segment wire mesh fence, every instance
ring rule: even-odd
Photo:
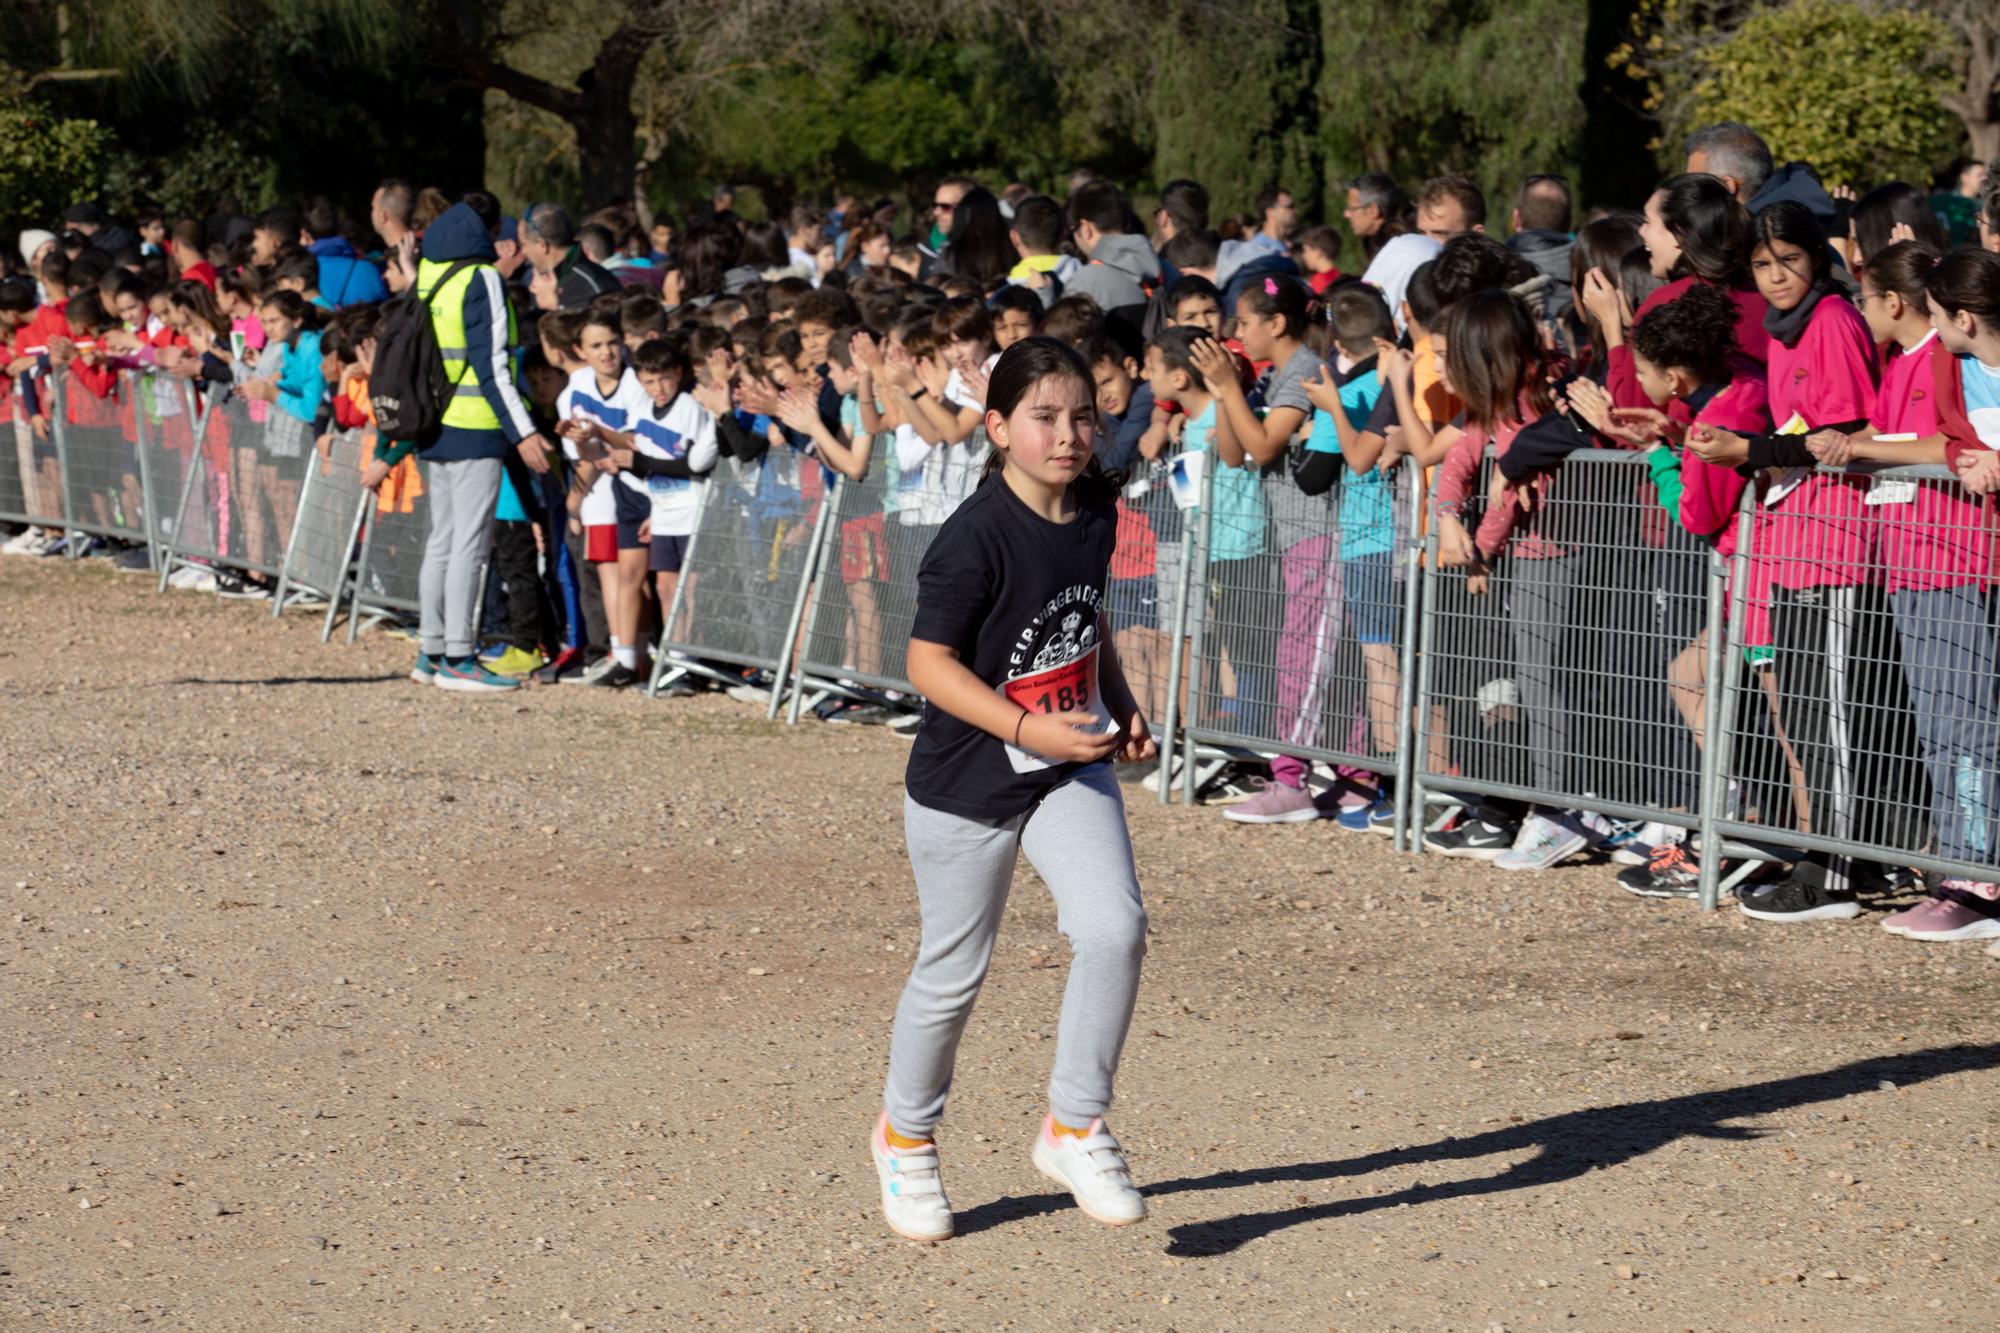
[[[1995,617],[1995,528],[1990,513],[1943,467],[1910,467],[1859,473],[1784,473],[1746,496],[1731,570],[1730,649],[1721,687],[1739,722],[1723,738],[1714,781],[1715,826],[1733,853],[1817,864],[1831,889],[1869,889],[1905,867],[1990,886],[2000,873],[2000,621]]]
[[[420,584],[424,550],[430,533],[430,514],[423,468],[413,454],[399,460],[374,496],[372,505],[365,499],[356,500],[365,521],[352,581],[347,638],[353,642],[363,618],[416,615],[420,609]],[[386,447],[372,435],[361,447],[359,458],[362,465],[374,459],[376,450]]]
[[[789,671],[796,632],[831,509],[824,502],[829,494],[820,465],[793,449],[773,447],[752,465],[724,457],[705,483],[697,524],[664,624],[653,682],[655,689],[669,671],[712,663],[759,669],[781,676]]]
[[[202,417],[198,463],[189,469],[166,548],[163,576],[179,563],[202,562],[277,578],[304,485],[308,460],[315,457],[311,425],[273,406],[227,390],[207,404]]]
[[[1662,508],[1641,454],[1581,449],[1541,479],[1506,491],[1489,448],[1463,514],[1435,514],[1424,588],[1418,723],[1423,783],[1446,794],[1499,796],[1559,810],[1588,810],[1691,828],[1698,824],[1701,753],[1706,721],[1711,553]]]
[[[12,395],[10,428],[4,447],[0,447],[0,519],[48,527],[62,527],[67,509],[61,477],[59,441],[53,429],[46,425],[39,431],[32,426],[28,412],[18,395]]]
[[[372,448],[372,432],[350,429],[333,433],[315,459],[309,460],[304,486],[287,546],[272,614],[277,615],[296,591],[307,592],[322,600],[337,600],[345,587],[350,566],[355,554],[356,530],[365,496],[360,477],[365,452]]]
[[[162,562],[158,556],[172,534],[183,484],[199,445],[198,405],[191,383],[159,375],[139,375],[135,402],[139,419],[139,447],[144,466],[142,476],[143,504],[148,516],[156,566]]]
[[[919,567],[942,522],[932,520],[951,511],[925,494],[930,489],[953,504],[977,486],[988,452],[982,437],[974,446],[940,450],[937,464],[917,470],[907,486],[893,433],[883,433],[871,445],[869,471],[862,480],[841,479],[822,547],[800,641],[793,721],[806,692],[814,690],[853,692],[856,688],[915,693],[907,677],[907,645],[916,615]]]
[[[140,415],[136,401],[142,378],[130,372],[112,373],[101,368],[89,374],[62,367],[50,375],[51,419],[58,437],[68,526],[71,530],[135,541],[148,541],[150,532],[142,484],[146,465],[139,447]]]

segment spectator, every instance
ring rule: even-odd
[[[949,239],[957,206],[968,191],[978,187],[978,182],[966,176],[949,176],[939,182],[934,191],[931,213],[931,224],[925,248],[933,256],[941,254]]]
[[[1568,183],[1559,175],[1537,175],[1529,177],[1520,188],[1510,220],[1508,247],[1528,261],[1540,273],[1552,279],[1543,295],[1542,308],[1545,321],[1558,321],[1566,318],[1574,303],[1569,283],[1570,257],[1575,241],[1570,232],[1572,205]]]
[[[1089,262],[1066,286],[1066,295],[1090,297],[1104,313],[1109,330],[1136,360],[1143,351],[1142,327],[1148,300],[1147,285],[1157,282],[1160,272],[1155,254],[1142,237],[1125,234],[1130,208],[1123,191],[1103,181],[1084,185],[1069,201],[1075,242]]]
[[[567,212],[557,204],[545,203],[531,205],[517,225],[523,254],[539,273],[550,276],[554,284],[554,302],[546,307],[567,310],[581,309],[598,295],[620,289],[616,277],[584,254],[578,244],[578,234]]]
[[[376,303],[386,299],[388,293],[380,273],[374,266],[358,256],[353,246],[340,232],[339,219],[331,201],[323,195],[308,200],[302,212],[303,238],[308,253],[318,260],[318,292],[331,309],[338,310],[348,305]]]
[[[123,248],[137,244],[134,235],[123,227],[106,223],[104,210],[98,203],[85,201],[72,205],[67,211],[64,219],[67,227],[85,237],[91,246],[114,256]]]
[[[1468,232],[1483,232],[1486,213],[1485,199],[1479,188],[1464,176],[1444,175],[1428,180],[1419,192],[1416,203],[1417,230],[1441,244]]]
[[[1809,166],[1795,161],[1775,169],[1772,153],[1762,138],[1747,126],[1737,122],[1721,122],[1695,131],[1685,140],[1686,172],[1703,172],[1720,177],[1753,217],[1777,202],[1789,199],[1804,205],[1827,234],[1837,233],[1837,207]]]
[[[1407,230],[1404,217],[1408,211],[1408,200],[1391,176],[1380,172],[1368,172],[1354,178],[1347,186],[1343,216],[1349,230],[1362,244],[1364,256],[1371,261],[1387,241]]]
[[[1296,222],[1297,211],[1294,199],[1290,192],[1281,187],[1273,187],[1260,193],[1256,202],[1257,212],[1261,220],[1259,228],[1249,239],[1250,244],[1280,255],[1288,254],[1291,235]]]
[[[200,282],[213,293],[218,279],[217,269],[205,258],[201,245],[202,235],[200,223],[190,218],[175,223],[170,235],[171,261],[182,279]]]
[[[370,225],[384,243],[386,252],[394,254],[405,236],[413,236],[412,219],[415,196],[411,186],[405,181],[392,178],[382,182],[371,196]]]
[[[997,199],[983,187],[975,186],[961,195],[954,210],[947,245],[939,257],[938,271],[972,280],[985,295],[1001,285],[1021,258],[1010,238],[1007,222],[1001,215]]]

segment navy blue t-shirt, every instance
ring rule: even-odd
[[[997,475],[980,486],[943,525],[921,562],[913,638],[956,648],[960,660],[984,682],[1025,709],[1037,712],[1095,711],[1109,728],[1099,686],[1100,613],[1116,534],[1115,506],[1080,506],[1068,523],[1053,523],[1030,510]],[[906,772],[907,791],[917,804],[975,819],[1007,820],[1027,811],[1086,765],[1053,761],[1019,748],[927,704]]]

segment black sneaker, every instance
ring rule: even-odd
[[[153,573],[153,565],[150,553],[146,547],[138,546],[121,553],[113,559],[112,563],[117,572],[136,573]]]
[[[681,699],[693,697],[699,692],[684,678],[679,678],[661,686],[657,693],[657,697],[669,699]]]
[[[922,719],[921,713],[907,713],[899,715],[894,721],[889,723],[889,729],[895,734],[905,739],[914,740],[920,728]]]
[[[1491,861],[1512,847],[1518,834],[1518,826],[1492,823],[1480,818],[1469,818],[1461,821],[1456,828],[1425,833],[1423,841],[1425,847],[1447,857]]]
[[[1660,846],[1646,865],[1627,868],[1617,875],[1617,882],[1627,891],[1641,897],[1692,899],[1699,897],[1699,864],[1679,843]]]
[[[874,726],[885,725],[897,716],[893,711],[880,705],[864,704],[832,715],[826,719],[830,723],[846,725],[861,725]]]
[[[1851,919],[1861,914],[1861,909],[1853,892],[1826,887],[1823,867],[1808,863],[1799,866],[1792,877],[1762,886],[1746,894],[1739,893],[1738,908],[1744,914],[1758,920],[1781,922]]]
[[[624,689],[644,683],[644,677],[635,669],[614,662],[611,668],[591,682],[592,687],[610,689]]]

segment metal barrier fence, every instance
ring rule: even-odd
[[[1905,467],[1857,475],[1826,470],[1783,474],[1760,498],[1746,495],[1731,572],[1730,645],[1718,692],[1744,717],[1760,717],[1762,726],[1725,729],[1708,777],[1719,851],[1750,861],[1807,852],[1823,865],[1833,886],[1879,880],[1883,863],[1987,883],[2000,880],[2000,632],[1996,625],[1996,527],[1989,509],[1943,467]]]
[[[793,450],[773,447],[751,466],[724,457],[704,484],[697,522],[670,605],[664,612],[660,646],[648,690],[655,693],[675,673],[704,675],[737,684],[740,680],[708,663],[762,669],[774,677],[768,714],[774,718],[792,659],[804,606],[833,509],[819,464]]]
[[[907,678],[907,646],[916,613],[919,565],[945,518],[977,485],[989,454],[982,432],[966,445],[935,449],[936,461],[907,474],[902,469],[893,432],[878,435],[871,446],[869,470],[863,480],[840,479],[831,518],[821,537],[822,545],[799,647],[789,718],[797,723],[808,691],[857,695],[866,690],[917,693]]]
[[[278,578],[308,472],[307,460],[316,458],[311,425],[273,406],[227,389],[208,402],[202,416],[199,451],[185,478],[170,537],[163,546],[161,587],[179,564],[206,563]]]
[[[364,526],[351,585],[347,641],[354,642],[363,619],[419,614],[421,602],[420,585],[423,554],[431,530],[425,471],[413,454],[399,461],[377,494],[358,499],[357,521]],[[380,441],[372,441],[358,454],[361,462],[371,461]]]
[[[88,379],[69,368],[55,370],[49,377],[50,419],[57,442],[65,504],[66,524],[70,531],[150,543],[152,525],[145,500],[148,451],[140,446],[142,413],[135,401],[141,392],[152,398],[152,386],[130,371]]]
[[[1422,785],[1458,796],[1497,796],[1561,810],[1584,810],[1694,829],[1699,822],[1700,740],[1707,728],[1702,683],[1716,642],[1709,612],[1712,553],[1661,508],[1642,455],[1626,451],[1580,450],[1571,455],[1508,521],[1493,512],[1519,502],[1492,495],[1496,471],[1491,453],[1482,461],[1472,494],[1486,499],[1459,518],[1433,515],[1419,633],[1418,742]],[[1505,534],[1490,572],[1472,573],[1450,546],[1496,530]]]
[[[360,469],[374,438],[373,431],[350,429],[331,434],[324,452],[309,462],[306,479],[288,541],[272,608],[274,618],[301,592],[326,603],[327,615],[322,637],[327,637],[346,589],[366,506],[376,499],[360,485]]]
[[[1411,729],[1408,640],[1404,629],[1415,588],[1410,535],[1416,528],[1414,464],[1390,471],[1342,472],[1331,490],[1308,495],[1283,461],[1268,471],[1224,464],[1206,454],[1198,515],[1199,574],[1191,582],[1184,620],[1190,627],[1188,717],[1179,730],[1190,751],[1183,781],[1193,785],[1193,746],[1206,744],[1276,757],[1301,767],[1309,760],[1398,777],[1406,791]],[[1398,801],[1396,834],[1401,844],[1408,802]]]

